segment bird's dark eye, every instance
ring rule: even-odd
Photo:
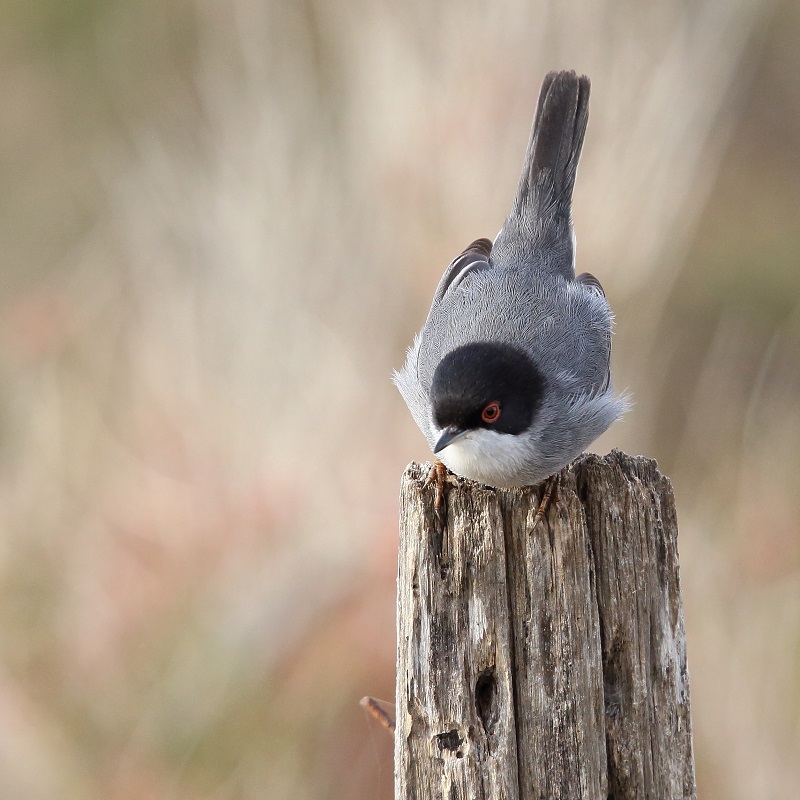
[[[499,402],[493,401],[486,405],[481,413],[481,419],[486,423],[493,423],[500,417],[501,411]]]

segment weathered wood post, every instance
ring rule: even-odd
[[[433,487],[424,486],[427,469],[413,463],[405,472],[402,483],[398,591],[398,647],[395,750],[395,800],[550,800],[673,800],[695,797],[686,651],[679,582],[676,515],[671,484],[652,461],[615,451],[605,457],[584,455],[563,472],[557,500],[539,525],[533,526],[539,499],[536,489],[492,490],[464,480],[448,490],[445,526],[436,521]]]

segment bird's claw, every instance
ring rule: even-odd
[[[560,482],[560,473],[556,473],[548,478],[545,482],[541,500],[533,523],[532,532],[534,532],[543,519],[551,503],[558,503],[558,489]]]
[[[446,513],[444,501],[447,484],[453,486],[457,485],[457,479],[449,473],[446,466],[438,459],[435,458],[432,466],[425,481],[425,487],[435,485],[435,502],[434,506],[436,515],[439,522],[444,525]]]

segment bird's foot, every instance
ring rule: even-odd
[[[425,482],[425,486],[435,485],[435,511],[437,519],[443,528],[446,516],[446,509],[444,501],[447,485],[453,486],[457,485],[457,479],[453,475],[449,473],[446,466],[438,459],[434,459],[433,464]]]

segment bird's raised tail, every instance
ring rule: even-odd
[[[541,265],[572,279],[574,277],[571,208],[573,189],[588,119],[590,83],[586,76],[578,76],[574,71],[549,72],[543,82],[520,180],[511,211],[491,251],[494,260],[508,260],[523,266],[535,258]],[[545,255],[547,265],[542,265],[540,259]]]

